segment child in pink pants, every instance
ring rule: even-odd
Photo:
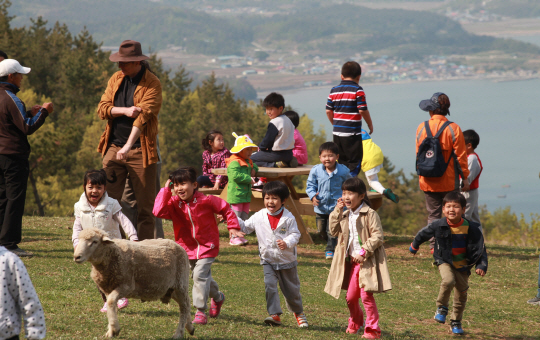
[[[385,292],[392,289],[383,242],[383,234],[380,219],[376,211],[372,209],[367,193],[366,185],[361,179],[354,177],[346,180],[342,185],[342,197],[338,199],[335,209],[329,216],[329,229],[331,236],[338,237],[338,240],[326,285],[324,291],[338,299],[341,289],[347,289],[346,299],[350,314],[346,333],[357,334],[364,324],[364,316],[358,300],[361,299],[366,312],[365,326],[362,338],[377,339],[381,337],[381,330],[379,326],[379,315],[373,293]],[[343,211],[346,205],[347,210]]]

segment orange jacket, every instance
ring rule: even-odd
[[[452,149],[456,155],[465,179],[469,177],[468,163],[465,142],[461,129],[457,124],[451,123],[442,133],[439,139],[441,145],[443,156],[447,162],[450,157]],[[453,156],[443,176],[439,177],[429,177],[419,176],[420,189],[423,191],[434,192],[445,192],[455,190],[459,188],[459,174],[456,174]],[[439,129],[448,119],[442,115],[435,115],[429,120],[429,124],[432,135],[435,135]],[[424,121],[417,127],[416,138],[416,153],[418,150],[419,146],[427,135],[425,130]]]
[[[159,79],[147,69],[140,81],[134,93],[133,99],[135,107],[140,107],[142,110],[132,125],[138,127],[141,131],[140,139],[143,159],[143,168],[158,162],[156,142],[158,131],[158,119],[157,119],[162,102],[162,89]],[[100,139],[97,151],[105,155],[108,147],[112,124],[114,118],[110,112],[114,106],[114,98],[116,93],[124,78],[123,72],[117,71],[110,79],[104,94],[102,96],[97,111],[98,116],[103,120],[108,120],[106,128]]]

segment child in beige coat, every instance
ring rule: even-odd
[[[381,330],[379,326],[379,316],[373,293],[385,292],[392,289],[383,242],[383,233],[379,215],[371,208],[365,184],[361,179],[354,177],[345,181],[342,186],[343,193],[330,217],[330,234],[339,238],[326,285],[325,292],[338,299],[342,288],[347,290],[346,300],[350,312],[347,333],[358,333],[364,322],[364,317],[359,303],[361,297],[366,312],[366,320],[363,338],[372,339],[377,339],[381,337]],[[347,211],[342,211],[346,205]]]

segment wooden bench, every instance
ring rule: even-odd
[[[203,188],[199,188],[198,191],[204,194],[209,195],[214,195],[218,196],[222,194],[223,189],[204,188]]]

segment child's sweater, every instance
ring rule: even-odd
[[[227,219],[227,229],[240,229],[237,218],[228,203],[216,196],[210,195],[207,196],[197,191],[193,195],[190,201],[183,201],[177,196],[172,196],[170,188],[162,188],[156,198],[153,210],[153,214],[157,217],[172,220],[174,232],[175,241],[185,249],[190,260],[196,259],[216,257],[219,252],[219,232],[214,214],[219,214]]]
[[[265,208],[256,213],[246,221],[239,220],[241,230],[247,234],[254,232],[256,233],[259,245],[259,255],[261,260],[261,264],[270,264],[275,270],[288,269],[297,265],[296,245],[298,244],[301,235],[298,229],[295,217],[287,209],[283,208],[283,214],[278,223],[277,227],[273,231],[268,218],[268,210]],[[282,240],[287,244],[287,248],[283,250],[279,249],[276,240]]]
[[[0,311],[0,340],[8,339],[20,334],[21,330],[21,317],[24,321],[25,334],[28,339],[45,339],[46,333],[45,318],[43,309],[24,264],[18,256],[9,251],[4,247],[0,245],[0,268],[3,280],[0,286],[0,294],[2,301]]]
[[[227,188],[227,202],[231,204],[247,203],[251,201],[251,182],[252,184],[251,170],[254,169],[256,173],[258,170],[258,166],[251,161],[251,159],[246,160],[234,153],[230,158],[226,159],[227,167],[227,173],[229,181],[229,184]]]
[[[223,149],[213,154],[212,155],[211,151],[205,150],[202,155],[203,161],[202,169],[204,176],[208,176],[213,184],[218,180],[220,181],[220,186],[222,189],[226,185],[228,180],[227,176],[216,175],[211,172],[211,169],[222,168],[226,168],[226,163],[225,159],[230,157],[231,155],[230,151],[226,148]]]
[[[120,205],[116,199],[110,198],[106,192],[99,203],[95,208],[89,204],[84,191],[79,200],[74,206],[74,210],[75,220],[73,228],[72,238],[73,246],[76,247],[79,241],[78,237],[80,232],[84,229],[95,228],[105,231],[110,239],[122,239],[119,227],[121,225],[129,239],[136,242],[138,239],[136,230],[128,218],[122,213]]]
[[[308,164],[308,155],[306,142],[300,133],[296,128],[294,131],[294,140],[295,142],[293,151],[293,155],[297,160],[299,165],[303,165]]]
[[[260,151],[280,151],[291,150],[295,147],[294,132],[295,128],[293,124],[290,119],[283,114],[271,120],[268,125],[266,134],[265,136],[259,145]]]

